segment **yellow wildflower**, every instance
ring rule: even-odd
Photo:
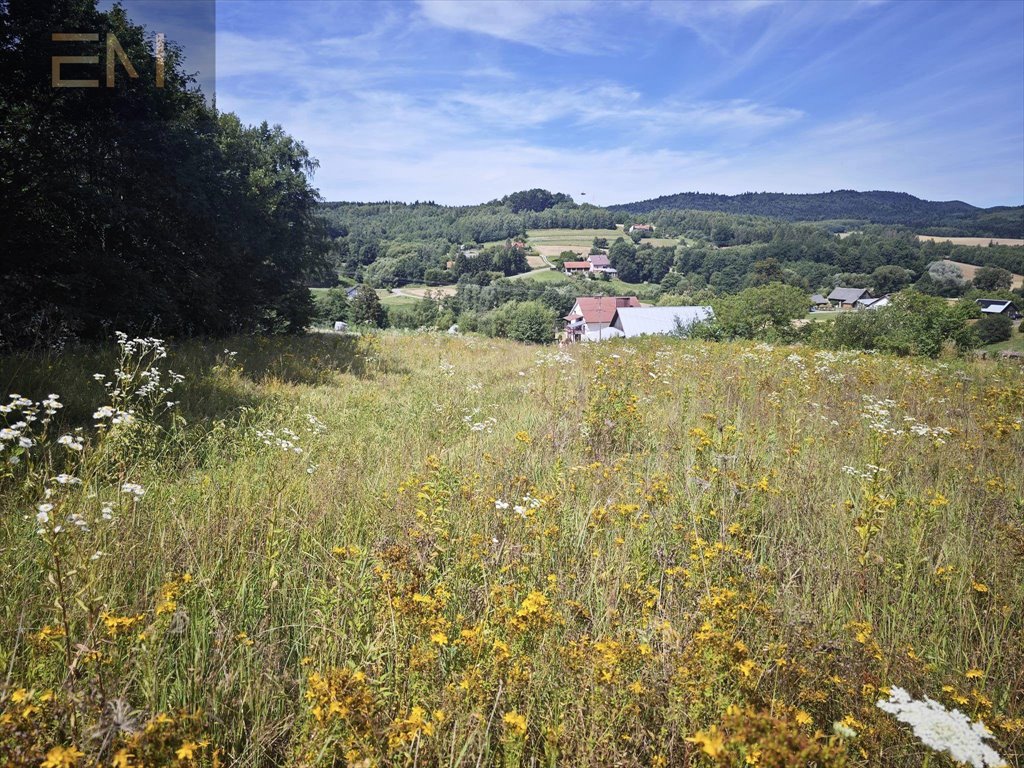
[[[181,746],[176,752],[176,756],[179,761],[184,760],[193,760],[195,756],[195,752],[199,747],[200,745],[194,742],[186,741]]]
[[[526,717],[513,710],[504,713],[503,721],[510,730],[517,735],[521,736],[525,735],[527,728],[527,721]]]
[[[751,660],[747,659],[735,667],[743,674],[744,678],[749,678],[755,669],[755,663]]]
[[[715,759],[723,751],[725,744],[724,735],[720,733],[715,725],[712,725],[707,732],[699,731],[692,737],[687,737],[685,740],[689,742],[699,744],[702,752]]]
[[[40,768],[72,768],[84,754],[74,746],[69,747],[54,747],[47,752],[46,759],[40,764]]]

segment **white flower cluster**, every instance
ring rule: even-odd
[[[265,445],[279,448],[284,451],[299,454],[303,453],[303,449],[297,445],[301,437],[295,431],[288,428],[281,428],[276,432],[273,430],[255,430],[255,434]]]
[[[70,434],[65,434],[57,439],[57,443],[64,446],[70,450],[77,451],[82,451],[84,447],[84,443],[81,437]]]
[[[943,445],[946,437],[952,433],[949,429],[942,427],[933,427],[918,421],[912,416],[903,416],[901,422],[896,422],[892,410],[898,404],[890,399],[877,399],[869,395],[862,395],[864,403],[861,417],[866,420],[869,429],[878,433],[893,436],[900,436],[909,434],[918,437],[927,437],[932,439],[936,445]]]
[[[118,365],[111,378],[102,373],[93,374],[93,378],[103,384],[108,394],[110,404],[99,407],[93,415],[94,420],[112,425],[130,425],[139,419],[138,407],[145,414],[153,414],[161,404],[168,410],[179,404],[169,398],[174,386],[184,380],[183,376],[168,368],[165,373],[157,363],[168,356],[164,340],[153,338],[130,338],[122,332],[116,332],[120,353]]]
[[[506,511],[511,508],[513,512],[521,517],[525,518],[542,506],[543,502],[539,499],[528,494],[522,497],[522,503],[513,505],[510,502],[500,499],[495,500],[494,504],[496,511]]]
[[[57,484],[58,488],[49,487],[45,488],[42,502],[36,505],[34,519],[37,527],[36,533],[41,536],[55,536],[76,532],[89,533],[94,526],[110,523],[114,518],[114,511],[110,504],[100,503],[100,512],[90,520],[79,512],[71,512],[61,518],[56,512],[60,503],[60,494],[68,488],[82,485],[82,481],[76,477],[63,474],[50,479]],[[122,490],[133,489],[137,499],[145,492],[140,485],[126,484]],[[91,556],[91,560],[97,560],[104,553],[97,551]]]
[[[135,483],[124,483],[121,488],[121,493],[129,494],[133,496],[137,499],[141,498],[146,492],[144,487]]]
[[[134,410],[130,408],[127,410],[121,410],[107,405],[99,407],[94,413],[92,418],[96,421],[101,422],[109,420],[112,425],[129,425],[135,422]]]
[[[888,472],[888,469],[871,464],[867,464],[865,472],[851,466],[844,466],[840,469],[845,474],[865,480],[874,480],[879,474]]]
[[[0,405],[0,412],[6,425],[0,428],[0,453],[9,452],[7,460],[8,464],[18,464],[21,460],[21,454],[37,445],[40,438],[34,431],[41,428],[43,433],[53,417],[63,406],[57,394],[51,394],[38,403],[15,393],[9,396],[9,402]]]
[[[455,377],[456,370],[455,366],[450,363],[446,361],[442,361],[439,366],[440,369],[443,375],[449,378]]]
[[[327,431],[327,427],[318,417],[311,413],[307,413],[306,417],[307,423],[307,431],[312,434],[321,434]]]
[[[796,353],[792,353],[785,359],[790,363],[802,371],[806,371],[806,366],[803,359],[800,355]]]
[[[926,697],[923,701],[914,700],[906,690],[893,686],[888,700],[878,700],[877,706],[912,727],[915,736],[927,746],[939,752],[948,752],[955,761],[971,765],[975,768],[995,768],[1008,765],[984,740],[993,737],[991,733],[981,721],[972,723],[968,717],[956,709],[949,711],[939,703]]]
[[[852,366],[860,364],[864,359],[862,353],[847,351],[819,351],[814,354],[815,364],[814,373],[835,384],[842,383],[846,378],[842,371]],[[840,370],[835,369],[838,364]]]
[[[462,419],[471,432],[482,432],[491,433],[498,421],[493,417],[488,417],[479,421],[475,420],[480,412],[479,407],[470,412],[466,412]]]
[[[574,363],[574,358],[566,352],[561,350],[551,351],[539,352],[536,354],[535,365],[538,367],[562,366]]]

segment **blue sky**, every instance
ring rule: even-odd
[[[217,104],[248,122],[277,122],[306,144],[322,164],[314,180],[327,200],[434,200],[445,203],[478,203],[518,189],[540,186],[602,205],[685,191],[736,193],[747,191],[809,192],[843,188],[899,190],[934,200],[961,199],[977,205],[1024,204],[1024,2],[724,2],[596,2],[547,0],[428,0],[400,3],[317,0],[217,0]]]

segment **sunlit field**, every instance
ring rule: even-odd
[[[443,334],[381,333],[360,338],[329,335],[171,344],[128,341],[120,361],[117,347],[0,358],[0,383],[11,396],[2,420],[0,599],[0,752],[10,766],[135,765],[953,766],[878,704],[898,688],[985,722],[991,748],[1012,766],[1024,759],[1024,401],[1021,367],[999,362],[928,362],[799,348],[644,339],[559,350]]]

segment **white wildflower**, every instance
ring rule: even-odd
[[[507,510],[510,506],[509,502],[499,499],[494,502],[496,510]]]
[[[144,488],[140,485],[135,483],[124,483],[121,488],[122,492],[133,495],[137,498],[141,498],[146,492]]]
[[[914,700],[906,690],[893,686],[888,700],[878,700],[877,706],[912,727],[915,736],[927,746],[939,752],[947,751],[958,762],[967,763],[976,768],[1007,766],[1006,762],[990,747],[983,740],[992,738],[992,734],[981,721],[972,723],[968,717],[956,709],[949,711],[939,703],[926,697],[923,701]]]
[[[58,444],[66,446],[70,450],[79,451],[83,450],[84,445],[82,441],[74,436],[69,434],[59,437],[57,441]]]
[[[833,731],[842,738],[851,739],[856,738],[858,734],[856,730],[840,721],[833,722]]]

